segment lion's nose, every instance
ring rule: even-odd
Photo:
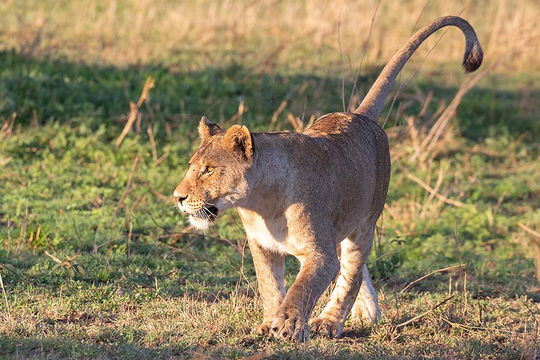
[[[177,200],[181,205],[183,201],[187,199],[188,196],[179,196],[177,199]]]
[[[186,195],[178,193],[175,191],[173,194],[173,195],[176,199],[178,203],[182,204],[182,202],[188,198],[188,195]]]

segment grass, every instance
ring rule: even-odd
[[[261,306],[256,291],[254,271],[240,221],[233,211],[225,213],[209,234],[192,234],[167,198],[185,171],[189,154],[197,145],[196,123],[202,114],[227,126],[241,121],[254,131],[268,130],[274,117],[276,129],[293,129],[290,118],[311,118],[342,107],[342,80],[348,94],[355,75],[337,56],[318,63],[295,62],[296,54],[308,54],[314,45],[281,53],[276,65],[259,67],[261,54],[244,55],[234,49],[237,39],[220,47],[216,30],[209,31],[208,42],[229,56],[222,61],[197,52],[197,41],[183,38],[189,57],[177,58],[173,42],[164,31],[135,21],[134,34],[148,28],[148,36],[135,46],[150,57],[119,56],[129,43],[123,22],[130,11],[140,11],[133,3],[117,2],[117,13],[98,6],[90,19],[102,19],[102,23],[88,28],[68,22],[81,8],[74,5],[47,14],[43,39],[30,51],[24,39],[37,32],[20,24],[38,24],[41,5],[22,1],[0,5],[4,18],[0,35],[16,34],[0,53],[0,257],[0,273],[6,295],[0,293],[0,355],[7,358],[196,358],[354,359],[535,359],[538,355],[539,290],[527,235],[518,224],[537,230],[540,225],[538,120],[539,74],[521,55],[517,74],[502,66],[487,76],[465,96],[446,130],[425,157],[411,158],[464,77],[452,66],[430,61],[401,93],[388,115],[387,130],[391,139],[393,166],[389,196],[370,263],[385,318],[373,327],[349,321],[343,340],[315,338],[306,344],[287,344],[257,337],[249,330],[262,319]],[[156,81],[140,111],[140,118],[118,149],[114,145],[127,119],[130,101],[136,101],[148,76]],[[359,79],[359,94],[364,92],[376,76],[378,57],[368,58]],[[145,2],[146,11],[169,25],[179,9],[164,17],[168,3],[158,1],[154,7]],[[465,265],[435,273],[401,292],[411,282],[435,270],[458,264]],[[292,282],[299,265],[292,259],[287,259],[288,283]],[[101,55],[92,44],[101,37],[111,38]],[[293,11],[281,2],[275,17],[282,20]],[[451,5],[441,3],[427,6],[427,16]],[[254,38],[269,24],[265,22],[259,27],[251,24]],[[195,13],[203,11],[203,3],[189,3]],[[163,38],[163,50],[152,46],[154,38]],[[213,27],[231,15],[215,15]],[[384,1],[379,14],[393,13]],[[251,10],[257,13],[270,6],[266,3]],[[34,9],[21,18],[16,15],[29,7]],[[279,44],[281,32],[268,37]],[[375,23],[375,39],[384,39]],[[352,39],[343,24],[343,39]],[[324,24],[335,38],[335,26]],[[413,323],[399,325],[426,312]],[[523,2],[521,12],[535,3]],[[479,29],[490,29],[489,24],[479,23]]]

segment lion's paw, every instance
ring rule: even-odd
[[[272,337],[288,341],[301,342],[307,341],[309,336],[309,327],[307,323],[298,311],[294,310],[289,311],[283,311],[276,315],[273,319],[270,326],[270,333]]]
[[[333,320],[323,317],[315,317],[310,322],[310,326],[314,334],[320,335],[332,338],[337,338],[341,336],[343,331],[343,325],[341,322]]]
[[[254,327],[253,331],[258,334],[262,335],[267,336],[270,334],[270,328],[271,322],[269,321],[264,321],[261,324],[255,327]]]

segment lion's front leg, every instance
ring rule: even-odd
[[[284,300],[277,313],[274,317],[270,326],[270,332],[273,337],[289,340],[302,342],[307,340],[309,335],[309,327],[308,323],[309,317],[314,306],[318,299],[331,282],[336,276],[339,270],[339,261],[335,252],[335,245],[334,251],[324,252],[314,249],[298,259],[302,262],[301,269],[296,280],[287,293]]]
[[[284,272],[284,256],[269,251],[261,247],[255,239],[248,239],[249,247],[253,258],[257,279],[259,292],[263,302],[263,306],[264,318],[262,323],[254,329],[258,332],[267,335],[269,334],[270,325],[275,315],[278,311],[285,295]]]

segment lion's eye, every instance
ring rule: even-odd
[[[208,166],[206,167],[202,170],[201,174],[205,175],[209,175],[213,173],[215,169],[216,168]]]

